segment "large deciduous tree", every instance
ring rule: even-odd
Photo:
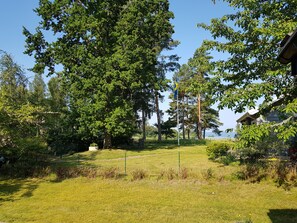
[[[230,108],[237,112],[241,112],[251,107],[255,107],[258,99],[265,99],[261,107],[261,112],[268,111],[273,108],[288,114],[297,112],[297,97],[296,77],[291,76],[290,67],[282,65],[276,60],[279,50],[279,45],[283,38],[297,27],[297,2],[294,0],[265,0],[261,1],[247,0],[223,0],[234,8],[234,13],[212,20],[210,25],[203,24],[199,24],[199,26],[209,31],[214,39],[204,42],[210,49],[225,53],[227,59],[216,60],[217,74],[216,72],[217,85],[216,92],[219,99],[219,106]],[[279,124],[270,124],[269,126],[276,132],[278,137],[286,140],[297,133],[297,123],[292,116],[285,121]],[[256,137],[251,137],[251,140],[257,140],[261,139],[261,134],[258,133]],[[271,103],[274,97],[278,98],[277,103]],[[269,131],[262,131],[262,135],[267,135]]]
[[[104,139],[104,148],[111,147],[113,137],[131,136],[135,130],[137,111],[142,108],[135,103],[142,93],[148,91],[145,89],[153,89],[153,84],[157,79],[156,73],[157,57],[163,49],[167,47],[170,41],[173,30],[170,20],[173,16],[169,9],[168,0],[121,0],[115,1],[103,0],[77,1],[61,0],[57,1],[41,0],[39,6],[35,11],[43,19],[33,35],[25,27],[23,33],[26,37],[26,53],[35,57],[36,63],[33,69],[36,73],[43,73],[46,67],[49,75],[54,74],[57,68],[61,70],[60,74],[71,99],[78,113],[78,119],[80,130],[88,133],[95,137]]]

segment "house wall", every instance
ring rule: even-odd
[[[271,111],[273,112],[268,113],[265,118],[267,120],[265,121],[272,122],[279,122],[281,121],[280,117],[279,112],[275,111]]]

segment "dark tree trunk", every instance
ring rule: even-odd
[[[142,137],[143,141],[146,141],[146,119],[145,112],[146,111],[142,110],[142,132],[143,136]]]
[[[187,123],[188,123],[187,126],[187,135],[188,139],[190,139],[190,135],[189,120],[189,97],[187,97],[186,104],[187,109],[186,109]]]
[[[158,141],[161,141],[162,140],[161,127],[161,116],[159,108],[159,98],[157,90],[155,93],[155,104],[157,119],[158,136]]]
[[[112,145],[111,134],[106,131],[105,130],[104,138],[103,147],[104,149],[108,149],[112,147]]]

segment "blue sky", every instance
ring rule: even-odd
[[[197,23],[210,23],[211,18],[221,17],[223,15],[232,12],[232,9],[227,6],[224,2],[217,0],[214,5],[211,0],[169,0],[171,5],[170,8],[175,14],[175,18],[172,22],[175,27],[174,39],[179,40],[181,43],[172,53],[179,55],[181,57],[180,62],[181,64],[186,63],[189,58],[193,55],[195,51],[201,44],[204,39],[209,39],[211,38],[208,32],[197,28]],[[25,39],[22,33],[22,28],[23,26],[32,31],[34,30],[40,20],[32,10],[38,6],[38,0],[2,0],[0,3],[0,25],[1,29],[0,40],[0,49],[10,53],[14,58],[16,62],[22,66],[25,70],[32,67],[34,63],[34,58],[23,54],[24,51]],[[223,123],[222,130],[229,128],[234,128],[236,124],[236,119],[241,115],[237,114],[236,115],[231,111],[226,109],[221,111],[220,112],[220,118]],[[168,100],[165,100],[160,107],[165,111],[168,107]],[[26,70],[27,77],[31,77],[35,75]],[[169,74],[167,78],[172,78]],[[153,119],[151,123],[155,122]],[[167,97],[168,93],[164,96]]]

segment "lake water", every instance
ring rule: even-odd
[[[236,133],[235,132],[231,132],[227,133],[226,132],[222,132],[220,136],[212,132],[206,132],[205,136],[207,137],[205,138],[213,139],[211,138],[216,139],[221,139],[228,138],[226,139],[231,138],[231,139],[235,138]]]

